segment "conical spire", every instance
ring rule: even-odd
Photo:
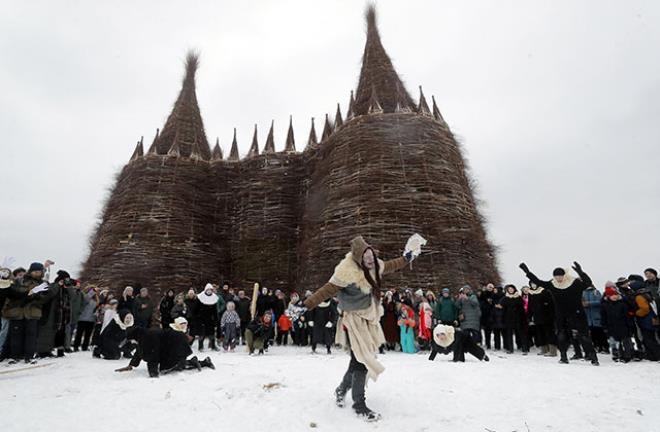
[[[337,110],[336,110],[334,126],[335,130],[343,125],[343,121],[340,108],[340,104],[338,102],[337,106]]]
[[[150,154],[157,154],[157,143],[159,139],[159,134],[160,130],[161,129],[157,128],[156,134],[152,143],[147,153]]]
[[[376,22],[375,6],[371,5],[367,9],[366,13],[367,29],[367,37],[362,60],[362,67],[355,99],[354,116],[368,114],[373,91],[377,92],[379,103],[386,113],[394,112],[396,105],[397,99],[403,99],[401,105],[413,108],[416,104],[407,92],[401,80],[395,70],[390,59],[382,45]]]
[[[132,161],[138,159],[138,158],[143,156],[143,137],[141,137],[140,141],[137,142],[136,147],[133,154],[130,159],[130,161]]]
[[[318,144],[317,135],[315,130],[315,126],[314,119],[312,116],[311,121],[311,127],[308,140],[308,146],[312,146]]]
[[[355,104],[354,93],[352,90],[350,93],[350,97],[348,109],[346,116],[346,122],[354,117],[354,106]]]
[[[432,96],[433,113],[433,117],[438,121],[441,123],[446,126],[446,123],[440,112],[440,111],[436,103],[434,96]]]
[[[285,152],[296,152],[294,135],[292,124],[292,116],[290,116],[290,121],[288,130],[287,135],[285,147]]]
[[[240,159],[237,142],[236,132],[236,128],[234,128],[234,131],[232,143],[229,157],[228,161],[239,161]]]
[[[216,142],[212,152],[211,160],[214,161],[221,160],[223,159],[223,155],[222,150],[219,143],[219,138],[216,138]]]
[[[378,114],[383,112],[383,109],[378,99],[375,89],[372,89],[371,94],[368,105],[367,114]],[[393,112],[396,108],[396,104],[393,110]]]
[[[419,102],[418,106],[417,111],[419,114],[431,116],[432,115],[424,95],[422,88],[422,86],[419,86],[420,96]]]
[[[251,147],[248,153],[248,157],[253,157],[259,155],[258,141],[257,136],[257,126],[255,123],[253,138],[252,142]]]
[[[173,144],[174,136],[178,137],[178,144],[181,155],[186,157],[191,155],[196,143],[200,157],[206,160],[210,159],[210,148],[204,131],[204,127],[197,100],[195,86],[195,74],[199,64],[199,59],[197,53],[191,52],[187,54],[185,75],[180,93],[162,131],[156,141],[156,153],[161,154],[168,153]]]
[[[268,134],[263,153],[265,154],[270,153],[275,153],[274,136],[273,137],[274,133],[273,131],[274,127],[274,119],[271,123],[270,129]]]
[[[322,134],[321,142],[325,141],[332,133],[332,126],[330,123],[328,114],[326,114],[325,117],[325,121],[324,128]]]

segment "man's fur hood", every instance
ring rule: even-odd
[[[335,268],[335,270],[330,280],[331,283],[340,287],[344,288],[349,285],[354,284],[365,294],[370,294],[372,289],[371,285],[366,278],[362,269],[357,263],[354,258],[352,252],[348,252],[345,257]],[[384,263],[381,259],[377,259],[379,270],[381,277],[384,270]],[[375,279],[375,273],[372,268],[371,273]]]

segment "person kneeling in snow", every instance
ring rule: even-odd
[[[130,371],[139,365],[142,360],[146,361],[150,378],[155,378],[159,376],[159,371],[165,374],[175,371],[180,371],[188,369],[196,369],[200,371],[202,367],[215,368],[209,357],[200,362],[197,357],[187,358],[192,353],[186,333],[188,321],[184,318],[179,316],[167,329],[153,329],[135,328],[127,336],[138,341],[138,347],[128,366],[115,370],[119,372]]]
[[[250,355],[253,355],[255,350],[258,350],[259,355],[263,355],[268,348],[268,343],[273,326],[272,321],[272,312],[268,310],[264,312],[263,316],[255,319],[248,325],[245,334],[245,338]]]
[[[431,353],[428,360],[433,361],[438,353],[447,354],[453,351],[453,362],[465,362],[465,352],[468,352],[481,361],[490,361],[484,350],[476,344],[470,334],[462,330],[449,326],[440,324],[435,327],[433,334],[433,341],[431,345]]]
[[[127,340],[127,329],[133,326],[134,322],[133,315],[125,309],[118,313],[115,309],[109,309],[105,312],[103,325],[99,335],[98,342],[93,351],[93,356],[111,360],[116,360],[121,358],[122,352],[126,358],[131,358],[131,351],[135,348],[132,343]]]

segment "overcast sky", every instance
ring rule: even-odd
[[[241,155],[247,154],[254,123],[259,125],[262,146],[271,120],[275,119],[276,149],[283,149],[289,114],[293,115],[298,149],[306,140],[311,116],[320,120],[340,102],[345,113],[350,90],[356,87],[365,35],[364,3],[353,0],[327,2],[295,1],[230,2],[226,1],[164,2],[166,1],[4,1],[0,18],[0,123],[3,197],[0,214],[0,256],[15,256],[17,266],[49,258],[76,275],[87,254],[87,241],[115,175],[128,160],[141,134],[148,146],[157,128],[161,128],[179,91],[186,52],[192,47],[202,53],[196,88],[208,138],[213,143],[218,136],[227,155],[233,127],[237,127]],[[381,1],[377,2],[379,27],[384,45],[415,100],[421,84],[428,98],[433,93],[447,122],[463,143],[479,188],[491,240],[500,247],[499,268],[505,281],[524,282],[517,265],[523,259],[540,276],[548,279],[552,268],[579,260],[601,290],[606,280],[660,266],[660,4],[656,1]]]

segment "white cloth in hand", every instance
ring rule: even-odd
[[[332,322],[328,322],[325,326],[327,328],[332,328],[333,326]]]
[[[421,247],[427,244],[427,240],[417,233],[414,233],[408,240],[405,246],[403,255],[405,256],[408,252],[412,252],[413,259],[421,254]]]

